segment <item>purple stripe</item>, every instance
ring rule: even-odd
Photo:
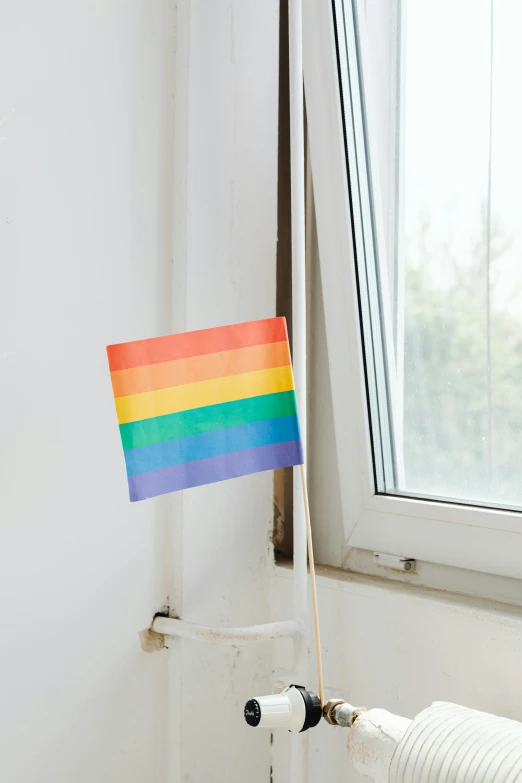
[[[196,486],[217,482],[258,472],[301,464],[303,463],[303,456],[301,440],[294,440],[240,451],[168,467],[150,472],[128,477],[130,497],[131,501],[136,501]]]

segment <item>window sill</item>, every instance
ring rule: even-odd
[[[504,607],[522,608],[522,580],[479,572],[417,560],[416,572],[411,574],[382,567],[374,563],[373,552],[364,549],[350,548],[346,555],[343,569],[318,563],[316,567],[318,578],[340,581],[344,583],[357,582],[364,582],[392,590],[406,587],[410,592],[467,602],[471,601],[473,606],[497,612]],[[276,557],[276,572],[292,572],[292,560],[285,557]]]

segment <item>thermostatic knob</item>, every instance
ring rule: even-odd
[[[316,694],[308,691],[302,686],[291,685],[281,693],[253,698],[246,703],[244,713],[246,722],[251,726],[265,728],[283,728],[295,733],[301,732],[316,726],[322,717],[322,710],[320,701]]]

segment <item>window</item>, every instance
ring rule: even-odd
[[[355,0],[333,0],[333,10],[318,0],[307,0],[305,7],[305,86],[324,298],[346,545],[390,552],[441,563],[521,578],[522,574],[522,393],[522,237],[518,183],[522,178],[522,111],[518,104],[516,82],[522,59],[516,36],[522,9],[514,0],[383,0],[379,4]]]

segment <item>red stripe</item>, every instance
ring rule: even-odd
[[[272,318],[262,320],[226,326],[107,346],[110,370],[115,371],[180,359],[281,341],[288,340],[285,318]]]

